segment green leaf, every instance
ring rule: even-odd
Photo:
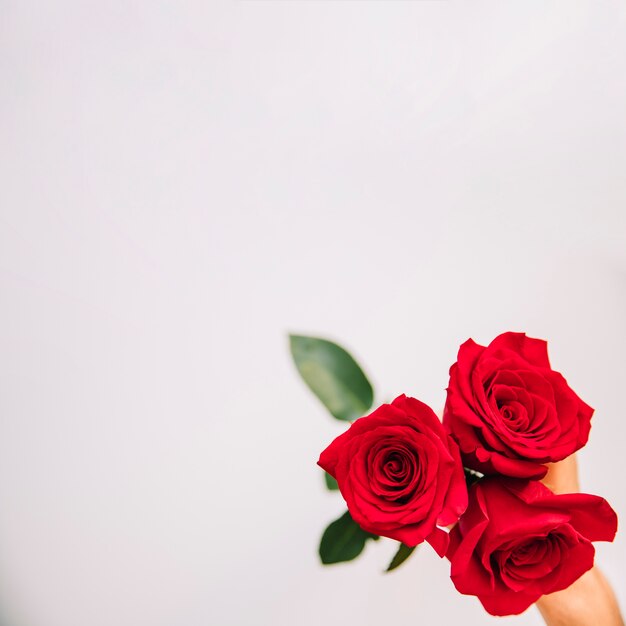
[[[300,374],[308,386],[336,419],[351,421],[363,416],[371,408],[373,401],[373,389],[362,370],[349,353],[335,343],[323,339],[304,336],[290,335],[290,347],[294,362]]]
[[[319,547],[319,554],[323,564],[330,564],[349,561],[357,557],[362,551],[367,540],[372,539],[377,540],[378,536],[369,533],[365,531],[353,520],[347,510],[341,517],[331,523],[324,532]]]
[[[393,570],[400,566],[401,564],[409,558],[415,549],[415,547],[411,547],[404,545],[406,544],[401,543],[398,549],[386,571],[388,572]]]
[[[338,483],[337,483],[336,479],[327,472],[324,472],[326,486],[328,490],[334,491],[339,489]]]

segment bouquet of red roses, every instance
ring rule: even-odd
[[[388,570],[396,568],[411,555],[416,546],[427,541],[440,556],[450,559],[452,581],[459,592],[477,596],[490,615],[520,614],[543,595],[567,588],[594,565],[594,541],[613,541],[617,527],[617,516],[608,503],[599,496],[577,493],[556,495],[540,481],[547,472],[546,464],[563,460],[587,444],[593,411],[549,364],[546,342],[509,331],[495,338],[486,348],[469,339],[459,349],[457,362],[452,365],[442,423],[431,408],[419,400],[403,395],[365,415],[373,405],[373,389],[362,370],[346,351],[328,340],[291,335],[291,351],[299,373],[335,418],[353,423],[321,453],[318,463],[325,471],[328,489],[338,489],[347,503],[347,512],[328,526],[322,537],[319,552],[324,565],[351,560],[360,554],[367,540],[384,536],[400,543]]]

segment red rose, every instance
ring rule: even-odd
[[[458,447],[446,433],[439,419],[427,405],[415,399],[401,395],[390,404],[382,405],[369,415],[356,420],[346,432],[338,437],[322,452],[318,464],[336,479],[353,519],[366,531],[398,540],[410,547],[427,540],[441,556],[445,554],[449,540],[447,532],[436,526],[445,526],[455,523],[467,506],[467,491]]]
[[[465,465],[488,474],[496,473],[516,477],[541,478],[547,473],[543,463],[562,460],[586,444],[588,439],[593,409],[583,402],[568,385],[562,375],[550,368],[545,341],[527,337],[523,334],[507,332],[497,337],[486,347],[480,346],[470,339],[460,347],[457,362],[450,368],[450,379],[443,421],[447,429],[459,444]]]
[[[540,482],[492,477],[479,480],[470,490],[468,509],[450,535],[448,557],[451,562],[451,577],[457,590],[463,594],[476,595],[487,611],[493,615],[508,615],[521,613],[542,595],[565,589],[593,566],[594,550],[591,541],[612,541],[617,528],[617,516],[605,500],[597,496],[582,494],[555,495]]]

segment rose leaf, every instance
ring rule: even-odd
[[[353,519],[347,510],[343,515],[329,525],[324,532],[319,547],[319,555],[323,564],[332,564],[342,562],[349,561],[357,557],[362,551],[368,539],[377,540],[379,537],[364,531]]]
[[[290,335],[290,349],[295,364],[303,380],[336,419],[352,421],[362,416],[371,408],[373,401],[373,388],[360,367],[349,353],[337,344],[323,339],[305,336]]]
[[[339,488],[337,481],[334,477],[327,472],[324,472],[325,479],[325,483],[328,490],[335,491],[333,490],[338,490]]]
[[[410,547],[402,543],[401,543],[397,551],[388,567],[386,571],[388,572],[393,570],[400,566],[404,562],[409,558],[415,549],[415,547]]]

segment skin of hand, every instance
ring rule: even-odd
[[[547,626],[625,626],[616,599],[611,587],[598,568],[596,565],[565,590],[546,595],[539,599],[536,604]],[[579,484],[576,457],[573,455],[560,462],[548,465],[548,471],[542,482],[557,494],[579,492]]]

